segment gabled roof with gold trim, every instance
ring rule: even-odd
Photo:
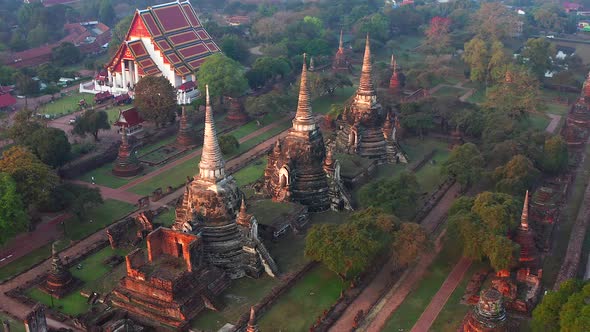
[[[192,6],[188,0],[181,2],[173,2],[155,6],[142,10],[137,10],[125,39],[107,66],[111,71],[118,67],[121,59],[133,59],[138,62],[141,69],[144,73],[149,75],[159,73],[160,70],[149,54],[143,42],[139,37],[149,37],[157,50],[164,56],[166,62],[170,64],[178,75],[183,76],[196,71],[209,55],[220,52],[219,48],[201,24]]]

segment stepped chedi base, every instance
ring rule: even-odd
[[[195,146],[196,142],[193,131],[187,116],[185,107],[183,105],[178,134],[176,140],[176,144],[183,147]]]
[[[52,258],[51,269],[46,279],[45,283],[41,285],[40,289],[46,293],[56,298],[61,298],[72,292],[76,287],[80,285],[80,280],[73,277],[69,270],[64,266],[57,251],[55,242],[52,246]]]
[[[339,129],[337,133],[336,144],[337,151],[349,154],[355,154],[365,158],[376,160],[378,164],[403,162],[407,164],[407,159],[397,142],[395,135],[397,125],[392,122],[395,118],[384,111],[378,101],[372,78],[372,69],[369,37],[367,36],[359,87],[350,105],[346,106],[341,118],[338,122]]]
[[[225,164],[218,141],[207,86],[206,91],[206,108],[203,149],[199,167],[199,173],[194,180],[186,184],[185,193],[176,210],[176,216],[173,229],[192,234],[198,234],[203,243],[204,260],[209,264],[220,268],[226,272],[230,278],[234,279],[248,276],[258,278],[263,271],[272,276],[277,273],[276,264],[258,237],[256,219],[252,217],[246,222],[243,214],[241,223],[237,222],[243,196],[232,176],[225,173]]]
[[[228,106],[228,111],[226,117],[226,121],[237,122],[246,122],[249,118],[248,114],[245,111],[241,102],[239,98],[230,97],[226,97],[226,101],[229,105]]]
[[[269,155],[267,166],[264,173],[265,185],[266,190],[275,201],[293,201],[307,206],[310,212],[318,212],[330,209],[351,208],[349,198],[341,191],[344,187],[332,182],[340,181],[339,166],[331,168],[332,173],[328,174],[324,168],[324,161],[326,157],[326,150],[322,134],[312,115],[311,101],[307,78],[307,70],[306,61],[304,56],[297,110],[292,127],[285,138],[278,140]]]
[[[118,155],[113,167],[112,171],[113,175],[121,177],[130,177],[134,176],[138,174],[142,171],[142,167],[138,160],[135,157],[129,144],[128,145],[127,132],[124,130],[122,130],[122,136],[121,143],[119,147]]]
[[[505,332],[509,331],[506,317],[506,313],[503,302],[502,295],[500,292],[492,288],[491,288],[481,292],[478,304],[467,314],[459,331],[466,332]]]

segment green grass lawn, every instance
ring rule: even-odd
[[[527,125],[529,127],[533,128],[537,130],[544,131],[549,123],[550,123],[550,119],[545,115],[536,113],[530,113],[527,118],[523,120]]]
[[[298,205],[292,203],[280,202],[275,202],[270,199],[262,199],[264,200],[259,200],[248,202],[248,211],[256,216],[257,219],[260,224],[271,224],[273,220],[279,217],[290,214],[298,208]]]
[[[118,219],[135,210],[135,206],[131,204],[111,199],[106,199],[102,205],[96,206],[91,208],[84,220],[80,220],[76,217],[73,217],[65,221],[66,238],[73,240],[79,240],[111,224]]]
[[[37,288],[30,289],[26,294],[31,298],[48,306],[54,305],[60,311],[66,314],[75,316],[84,313],[89,309],[90,305],[86,303],[87,299],[80,294],[81,289],[98,280],[102,280],[112,270],[108,265],[102,264],[105,259],[114,254],[123,255],[127,254],[127,250],[115,250],[110,247],[105,248],[90,256],[81,262],[81,270],[75,266],[69,269],[73,276],[81,280],[84,284],[78,289],[60,299],[55,299],[51,300],[50,296]],[[124,270],[125,263],[122,263],[116,268]],[[113,280],[109,280],[108,285],[114,288]],[[91,290],[104,291],[105,289],[100,289],[90,288]]]
[[[429,161],[421,168],[415,173],[422,192],[429,193],[435,190],[445,179],[445,177],[441,175],[441,168],[443,164],[449,157],[450,152],[446,147],[442,149],[437,149],[430,162]],[[435,162],[434,165],[431,161]]]
[[[125,185],[130,182],[147,174],[157,168],[150,167],[146,165],[143,165],[143,169],[138,175],[131,177],[125,178],[116,176],[112,174],[112,169],[115,162],[111,162],[103,165],[103,166],[94,169],[81,175],[77,179],[85,182],[92,183],[93,176],[96,184],[99,185],[115,189]]]
[[[434,150],[434,149],[442,151],[448,149],[448,143],[438,140],[429,138],[421,139],[417,137],[405,139],[401,142],[401,147],[406,153],[408,157],[410,164],[417,162],[421,159],[427,154]]]
[[[48,103],[39,108],[39,113],[43,114],[58,115],[63,115],[72,113],[78,109],[78,103],[81,99],[85,99],[88,104],[92,106],[94,96],[89,93],[69,92],[66,96],[57,98],[53,103]]]
[[[437,97],[454,97],[458,98],[463,95],[468,91],[466,90],[449,86],[443,86],[434,93],[433,95]]]
[[[389,319],[383,331],[388,331],[397,332],[400,328],[406,331],[411,329],[448,276],[454,266],[461,256],[460,248],[451,243],[447,242],[432,264],[428,269],[425,276],[419,282],[415,288],[411,291],[402,303]]]
[[[449,332],[456,332],[464,317],[464,316],[471,308],[470,306],[460,303],[461,299],[465,293],[467,285],[473,274],[483,268],[488,266],[482,262],[474,262],[464,276],[461,282],[452,294],[434,322],[431,328],[432,331]]]
[[[24,324],[21,320],[17,320],[1,312],[0,313],[0,321],[8,321],[10,325],[10,328],[11,332],[25,332],[25,328]]]
[[[175,209],[172,207],[166,211],[157,216],[154,220],[154,222],[163,224],[163,226],[168,227],[169,227],[174,223],[175,215]]]
[[[477,104],[485,101],[486,94],[486,90],[484,86],[479,86],[479,85],[473,88],[477,89],[476,90],[466,101],[468,102]],[[467,87],[467,84],[463,85]]]
[[[325,114],[329,112],[332,104],[340,104],[344,102],[352,96],[355,92],[355,86],[351,87],[347,87],[340,89],[336,90],[333,96],[326,95],[315,99],[312,103],[312,110],[314,113]],[[357,84],[354,79],[352,83]]]
[[[51,244],[46,245],[32,251],[26,255],[0,268],[0,280],[3,280],[7,278],[20,273],[31,267],[33,265],[51,256]]]
[[[568,106],[563,104],[549,103],[545,103],[545,113],[551,114],[555,114],[564,116],[567,115],[569,108]]]
[[[234,323],[239,319],[242,314],[249,312],[250,307],[262,299],[275,286],[279,284],[279,280],[265,275],[258,279],[244,278],[233,280],[229,288],[224,291],[221,296],[224,306],[219,312],[209,310],[205,310],[191,322],[191,327],[197,330],[211,332],[217,331],[226,323]]]
[[[264,170],[266,166],[267,162],[267,157],[265,156],[257,160],[256,160],[249,165],[232,174],[239,186],[243,186],[254,182],[264,175]]]
[[[321,313],[335,303],[339,296],[343,286],[339,276],[321,265],[310,271],[289,290],[279,298],[271,308],[259,318],[259,326],[261,331],[307,331]]]

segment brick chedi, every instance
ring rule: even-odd
[[[461,330],[459,331],[468,332],[501,332],[508,331],[507,324],[506,314],[501,293],[493,288],[482,291],[478,304],[466,315]]]
[[[113,167],[112,172],[115,176],[124,177],[131,177],[136,175],[141,172],[142,168],[138,161],[133,154],[127,138],[127,131],[122,130],[122,136],[121,143],[119,147],[118,155]]]
[[[186,112],[186,108],[183,106],[180,120],[179,129],[176,140],[176,142],[179,146],[186,147],[195,145],[195,138],[189,121]]]
[[[583,85],[581,96],[571,108],[567,116],[564,128],[564,135],[569,147],[579,147],[584,144],[590,134],[590,72],[587,78]]]
[[[253,307],[251,307],[249,320],[246,328],[246,332],[260,332],[259,328],[258,327],[256,319],[256,315],[255,308]]]
[[[399,95],[401,92],[401,84],[399,79],[397,63],[393,55],[392,56],[391,66],[392,68],[392,75],[390,79],[389,85],[389,89],[391,93],[395,95]]]
[[[351,65],[345,54],[343,44],[343,34],[342,29],[340,32],[339,47],[334,57],[332,65],[332,71],[340,73],[350,73],[351,69]]]
[[[346,106],[339,124],[339,129],[336,140],[336,149],[342,152],[376,160],[380,164],[386,163],[407,162],[407,159],[396,141],[395,136],[391,134],[383,128],[389,126],[387,116],[378,101],[372,78],[372,69],[369,37],[367,35],[366,44],[359,87],[350,105]]]
[[[156,322],[178,328],[184,328],[188,322],[205,308],[217,310],[219,306],[217,298],[229,284],[229,278],[221,269],[207,265],[203,253],[203,239],[196,235],[179,232],[164,228],[158,228],[147,236],[147,250],[138,248],[126,256],[126,262],[127,274],[121,280],[111,294],[111,300],[114,305],[128,312],[133,316],[138,316],[151,323]]]
[[[198,174],[195,179],[187,184],[184,195],[176,209],[176,216],[173,229],[198,235],[202,238],[204,250],[204,260],[210,264],[221,268],[233,279],[245,276],[258,277],[264,271],[273,276],[276,272],[276,265],[258,238],[249,238],[242,228],[251,226],[238,225],[236,221],[243,196],[232,176],[225,173],[225,164],[217,138],[212,109],[209,100],[208,88],[206,88],[206,109],[204,135],[204,140]]]
[[[326,150],[322,134],[312,114],[309,88],[307,82],[307,69],[304,57],[297,109],[293,124],[286,137],[278,140],[268,157],[268,162],[264,174],[266,190],[275,201],[293,201],[307,206],[310,212],[326,211],[331,208],[335,209],[342,205],[339,201],[340,191],[332,193],[335,199],[331,199],[331,189],[328,182],[328,177],[323,164],[326,154]]]
[[[529,200],[528,190],[525,195],[525,199],[521,217],[521,222],[515,233],[514,240],[520,247],[519,264],[519,268],[525,270],[528,275],[531,271],[535,272],[538,267],[538,253],[535,242],[535,234],[528,222]]]
[[[51,269],[44,284],[39,288],[43,291],[57,298],[61,298],[73,291],[81,282],[72,275],[68,269],[64,266],[60,258],[54,242],[52,246],[52,258]]]
[[[229,108],[226,116],[226,120],[232,122],[246,122],[249,118],[247,114],[244,109],[241,98],[231,97],[225,97],[229,106]]]

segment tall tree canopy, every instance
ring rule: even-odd
[[[135,87],[135,95],[134,104],[138,109],[144,119],[153,122],[158,126],[173,122],[176,116],[177,104],[176,90],[164,76],[144,76],[139,81]]]
[[[464,186],[471,184],[478,180],[482,174],[484,163],[483,157],[475,145],[471,143],[467,143],[453,149],[449,158],[443,165],[441,169],[442,174],[455,177],[460,184]]]
[[[555,47],[545,38],[532,38],[527,40],[521,55],[521,62],[533,72],[538,79],[543,79],[546,72],[552,68],[552,61],[551,57],[555,54]]]
[[[525,191],[531,189],[537,180],[540,178],[541,174],[539,170],[535,168],[532,161],[523,155],[515,155],[510,161],[503,166],[496,168],[494,172],[494,178],[496,182],[496,191],[503,192],[519,196],[525,193]]]
[[[48,201],[50,195],[59,181],[58,177],[48,166],[43,163],[31,152],[27,148],[20,146],[15,146],[4,152],[0,161],[0,172],[4,172],[10,175],[16,183],[17,190],[22,196],[24,202],[26,202],[29,209],[33,210]]]
[[[586,331],[590,330],[590,304],[586,301],[590,296],[590,283],[577,280],[567,280],[561,284],[557,291],[550,291],[544,295],[540,304],[533,310],[532,315],[531,326],[534,331]]]
[[[506,6],[499,2],[486,2],[481,4],[480,8],[473,16],[471,22],[471,27],[472,31],[485,40],[501,40],[512,35],[515,30],[516,30],[518,22],[515,12],[507,8]]]
[[[428,28],[425,32],[426,36],[426,44],[429,49],[434,53],[438,55],[448,50],[451,40],[450,35],[451,19],[438,16],[436,16],[431,19],[430,24]]]
[[[17,190],[17,185],[10,175],[6,173],[0,173],[0,206],[3,208],[0,208],[0,244],[2,244],[8,239],[14,235],[26,230],[28,225],[29,220],[21,196]]]
[[[52,50],[52,58],[55,63],[61,66],[69,65],[77,63],[82,59],[81,53],[78,47],[73,44],[69,42],[64,42]]]
[[[209,86],[210,95],[213,97],[221,97],[223,96],[238,97],[244,94],[248,88],[248,83],[245,77],[243,67],[235,61],[220,53],[217,53],[207,58],[203,63],[197,73],[197,79],[200,91],[205,91],[205,85]]]
[[[416,202],[419,196],[419,185],[413,173],[403,172],[398,177],[385,179],[378,182],[373,182],[367,185],[363,186],[359,192],[359,199],[362,206],[368,207],[370,206],[383,209],[385,211],[393,214],[403,219],[409,219],[413,217],[416,212],[417,207]]]
[[[507,66],[504,76],[506,78],[486,91],[486,100],[483,102],[485,107],[496,110],[509,116],[514,119],[519,119],[526,116],[526,112],[530,112],[537,111],[543,108],[543,99],[539,97],[540,93],[540,84],[537,78],[528,70],[520,66]]]
[[[73,133],[81,136],[85,136],[87,134],[91,134],[94,138],[95,141],[98,141],[98,134],[100,130],[106,130],[110,129],[110,125],[108,121],[108,115],[105,111],[101,110],[86,110],[81,116],[77,118],[73,129]]]
[[[47,127],[36,131],[27,139],[27,145],[32,152],[44,163],[55,168],[59,167],[66,163],[70,159],[71,146],[64,131],[56,128]]]
[[[408,222],[406,223],[401,223],[399,229],[395,232],[392,247],[393,255],[395,256],[397,265],[401,267],[406,266],[413,261],[420,255],[426,252],[432,245],[425,230],[417,223]]]
[[[544,171],[552,173],[558,173],[562,172],[566,170],[568,165],[568,153],[567,144],[561,136],[557,135],[551,137],[546,140],[544,145],[543,154],[542,167]]]

